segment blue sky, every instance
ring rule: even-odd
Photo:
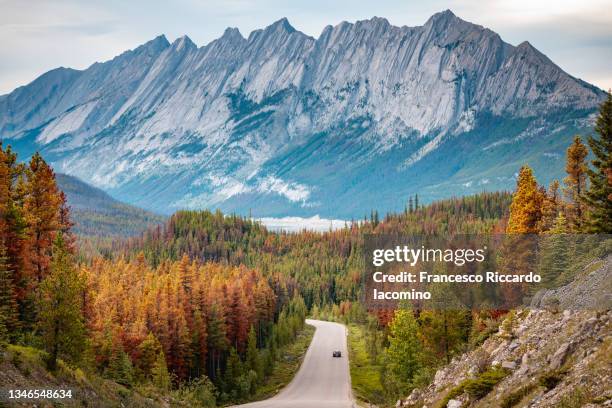
[[[564,0],[462,0],[402,1],[310,0],[306,1],[268,0],[216,0],[132,1],[27,0],[0,0],[0,94],[8,93],[18,86],[26,84],[45,72],[59,66],[85,68],[95,62],[110,59],[125,50],[133,48],[161,34],[165,34],[170,41],[185,34],[200,46],[221,35],[227,26],[236,27],[246,36],[255,29],[264,27],[285,16],[295,28],[315,37],[328,25],[380,16],[397,25],[421,25],[435,12],[450,9],[461,18],[487,27],[499,33],[505,41],[515,45],[526,39],[569,73],[605,89],[612,88],[612,8],[609,0],[568,1]]]

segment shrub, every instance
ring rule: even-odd
[[[562,380],[564,375],[566,374],[565,370],[555,370],[544,373],[540,376],[538,381],[540,385],[546,388],[546,390],[551,390],[555,388]]]
[[[487,395],[508,373],[506,370],[498,368],[494,368],[480,374],[480,376],[474,379],[469,379],[464,382],[464,390],[471,398],[479,399]]]
[[[487,395],[503,378],[507,376],[508,371],[502,368],[494,367],[482,373],[478,377],[471,379],[467,379],[463,381],[458,385],[452,389],[448,393],[438,406],[440,408],[445,408],[448,402],[452,399],[466,392],[472,399],[479,399]]]
[[[511,408],[517,405],[523,398],[531,393],[537,386],[535,383],[530,383],[523,386],[512,392],[505,397],[503,399],[500,405],[501,408]]]

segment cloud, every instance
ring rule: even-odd
[[[171,2],[151,0],[85,2],[77,0],[29,0],[25,8],[23,0],[0,0],[0,37],[4,41],[0,51],[0,95],[31,81],[44,72],[62,65],[82,69],[97,61],[107,60],[163,33],[171,40],[186,33],[199,45],[204,45],[221,35],[227,26],[238,27],[244,35],[286,16],[296,28],[316,38],[326,25],[378,16],[386,17],[395,25],[422,25],[433,13],[449,8],[462,18],[487,27],[499,33],[503,39],[513,44],[528,40],[571,74],[605,88],[612,86],[608,72],[612,54],[612,16],[608,0],[591,0],[579,2],[572,0],[434,0],[430,1],[382,0],[377,1],[329,0],[290,1],[280,0],[179,0]]]

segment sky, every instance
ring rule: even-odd
[[[612,0],[428,0],[366,0],[175,0],[171,1],[151,0],[100,0],[95,2],[82,0],[0,0],[0,96],[30,82],[43,73],[60,66],[83,69],[95,62],[108,60],[128,49],[132,49],[162,33],[171,41],[185,34],[201,47],[221,35],[226,27],[237,27],[245,37],[254,29],[262,28],[285,16],[295,28],[317,38],[326,25],[335,25],[342,21],[352,22],[377,16],[387,18],[393,25],[421,26],[434,13],[449,9],[462,19],[487,27],[498,33],[505,41],[515,45],[527,40],[568,73],[607,90],[612,88]]]

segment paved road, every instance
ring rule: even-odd
[[[316,330],[301,367],[292,382],[273,398],[267,400],[241,405],[240,408],[351,408],[355,406],[351,390],[346,339],[346,328],[342,324],[315,320],[306,320],[308,324],[315,326]],[[339,350],[343,353],[341,358],[333,358],[331,353],[335,350]]]

